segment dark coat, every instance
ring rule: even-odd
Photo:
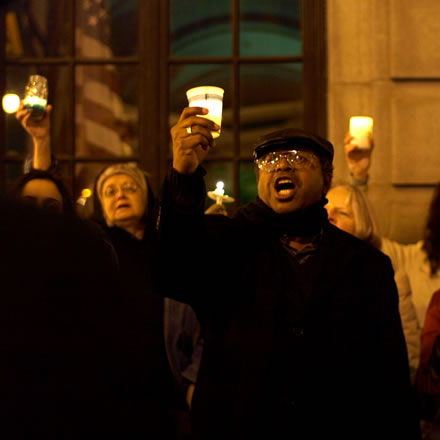
[[[282,299],[287,295],[298,296],[299,288],[289,273],[289,262],[277,236],[242,218],[229,219],[222,216],[202,216],[203,191],[196,175],[186,177],[185,191],[172,175],[164,187],[159,227],[163,257],[167,262],[168,281],[176,282],[175,288],[168,288],[175,298],[191,304],[206,327],[206,337],[198,381],[193,401],[193,429],[202,438],[253,438],[258,434],[273,438],[382,438],[417,439],[419,435],[417,419],[411,400],[407,353],[398,308],[398,297],[390,261],[386,256],[363,242],[323,221],[322,236],[314,265],[316,271],[307,284],[307,290],[286,323]],[[192,203],[184,194],[189,188],[195,196]]]
[[[171,300],[166,301],[156,294],[157,284],[156,255],[157,251],[154,224],[155,199],[146,174],[145,177],[148,204],[142,220],[145,225],[144,237],[139,240],[123,229],[116,226],[108,227],[105,222],[101,204],[98,198],[95,183],[94,219],[113,246],[119,263],[119,273],[123,298],[121,305],[121,313],[124,318],[127,350],[134,361],[131,366],[133,378],[142,378],[142,382],[133,383],[133,387],[142,399],[143,405],[140,409],[138,420],[140,424],[139,435],[146,433],[154,438],[169,439],[176,439],[176,414],[179,410],[181,416],[185,418],[188,408],[185,399],[188,385],[196,380],[201,354],[202,340],[197,319],[192,309],[188,305]]]
[[[137,343],[149,348],[148,364],[146,368],[147,374],[152,380],[148,386],[151,405],[155,407],[187,407],[185,398],[188,385],[196,381],[203,343],[198,322],[192,308],[187,305],[169,299],[165,301],[155,293],[157,283],[162,281],[155,276],[157,272],[156,262],[157,244],[154,227],[156,203],[147,174],[144,175],[148,203],[142,221],[145,225],[145,232],[141,241],[117,226],[107,227],[96,185],[102,173],[106,171],[106,166],[96,178],[94,192],[94,211],[93,218],[113,246],[119,262],[119,272],[128,307],[127,312],[132,329],[137,326],[137,334],[144,334],[147,338],[132,338]],[[169,395],[171,385],[178,391]],[[174,384],[170,383],[171,372],[174,377]]]
[[[1,290],[0,301],[0,343],[2,355],[0,365],[0,384],[2,391],[0,398],[1,426],[2,437],[10,439],[37,438],[55,439],[94,438],[121,435],[127,431],[126,418],[121,415],[121,385],[127,377],[126,341],[121,333],[120,296],[118,273],[112,249],[91,226],[74,218],[68,218],[11,200],[1,199],[0,204],[0,240],[3,250],[0,267]]]

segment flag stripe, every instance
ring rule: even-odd
[[[78,66],[76,73],[76,98],[77,154],[104,154],[122,156],[134,154],[129,144],[131,137],[128,121],[132,122],[133,116],[128,115],[126,107],[120,95],[120,86],[115,66],[108,64]],[[77,5],[77,26],[75,39],[77,55],[104,59],[112,57],[112,51],[109,44],[110,30],[109,15],[102,0],[78,0]]]

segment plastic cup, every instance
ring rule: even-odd
[[[222,117],[223,99],[224,91],[222,88],[213,86],[201,86],[199,87],[191,88],[186,92],[190,108],[191,107],[201,107],[209,109],[209,113],[205,115],[199,115],[215,122],[220,128],[218,131],[211,131],[213,138],[220,137]]]
[[[352,143],[356,145],[361,149],[367,149],[371,148],[371,138],[373,131],[373,120],[371,117],[363,116],[354,116],[350,118],[349,129],[350,134],[353,138]]]
[[[26,86],[24,100],[23,98],[24,107],[30,111],[33,119],[42,119],[44,116],[47,104],[48,92],[48,87],[47,80],[45,77],[38,75],[31,75]]]

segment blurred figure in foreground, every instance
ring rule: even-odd
[[[78,219],[62,215],[51,209],[43,209],[16,199],[1,198],[0,203],[0,236],[3,252],[0,274],[2,282],[2,294],[0,298],[0,335],[2,351],[0,366],[0,409],[2,416],[2,437],[10,439],[37,438],[53,439],[106,438],[127,433],[126,424],[132,422],[121,408],[131,406],[143,406],[139,398],[135,403],[123,399],[128,395],[124,390],[131,374],[132,360],[127,356],[125,326],[124,320],[119,311],[121,295],[116,261],[110,247]]]
[[[142,400],[144,408],[131,408],[133,416],[137,415],[136,425],[131,428],[165,439],[183,438],[188,432],[188,414],[198,370],[203,341],[200,326],[193,310],[187,305],[169,299],[165,300],[155,295],[155,260],[156,244],[154,234],[154,223],[155,201],[146,173],[134,163],[118,163],[104,168],[96,179],[94,193],[94,212],[93,219],[105,241],[109,243],[117,256],[119,275],[123,295],[119,310],[124,319],[130,356],[138,361],[132,364],[133,377],[142,378],[142,383],[133,384],[133,388]],[[50,108],[40,123],[31,119],[27,110],[21,107],[16,116],[33,139],[34,149],[30,174],[45,173],[47,168],[51,174],[58,172],[50,148]]]
[[[421,346],[420,363],[416,378],[416,387],[418,394],[420,406],[420,414],[423,424],[422,423],[423,440],[436,440],[440,439],[440,290],[437,290],[432,297],[427,312],[421,340]]]

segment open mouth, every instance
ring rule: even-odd
[[[296,185],[294,181],[291,178],[287,177],[281,177],[276,180],[275,185],[275,187],[274,185],[277,195],[281,198],[289,198],[293,196],[295,191]]]
[[[122,205],[118,205],[116,209],[121,209],[128,208],[131,206],[128,204],[120,204]]]

